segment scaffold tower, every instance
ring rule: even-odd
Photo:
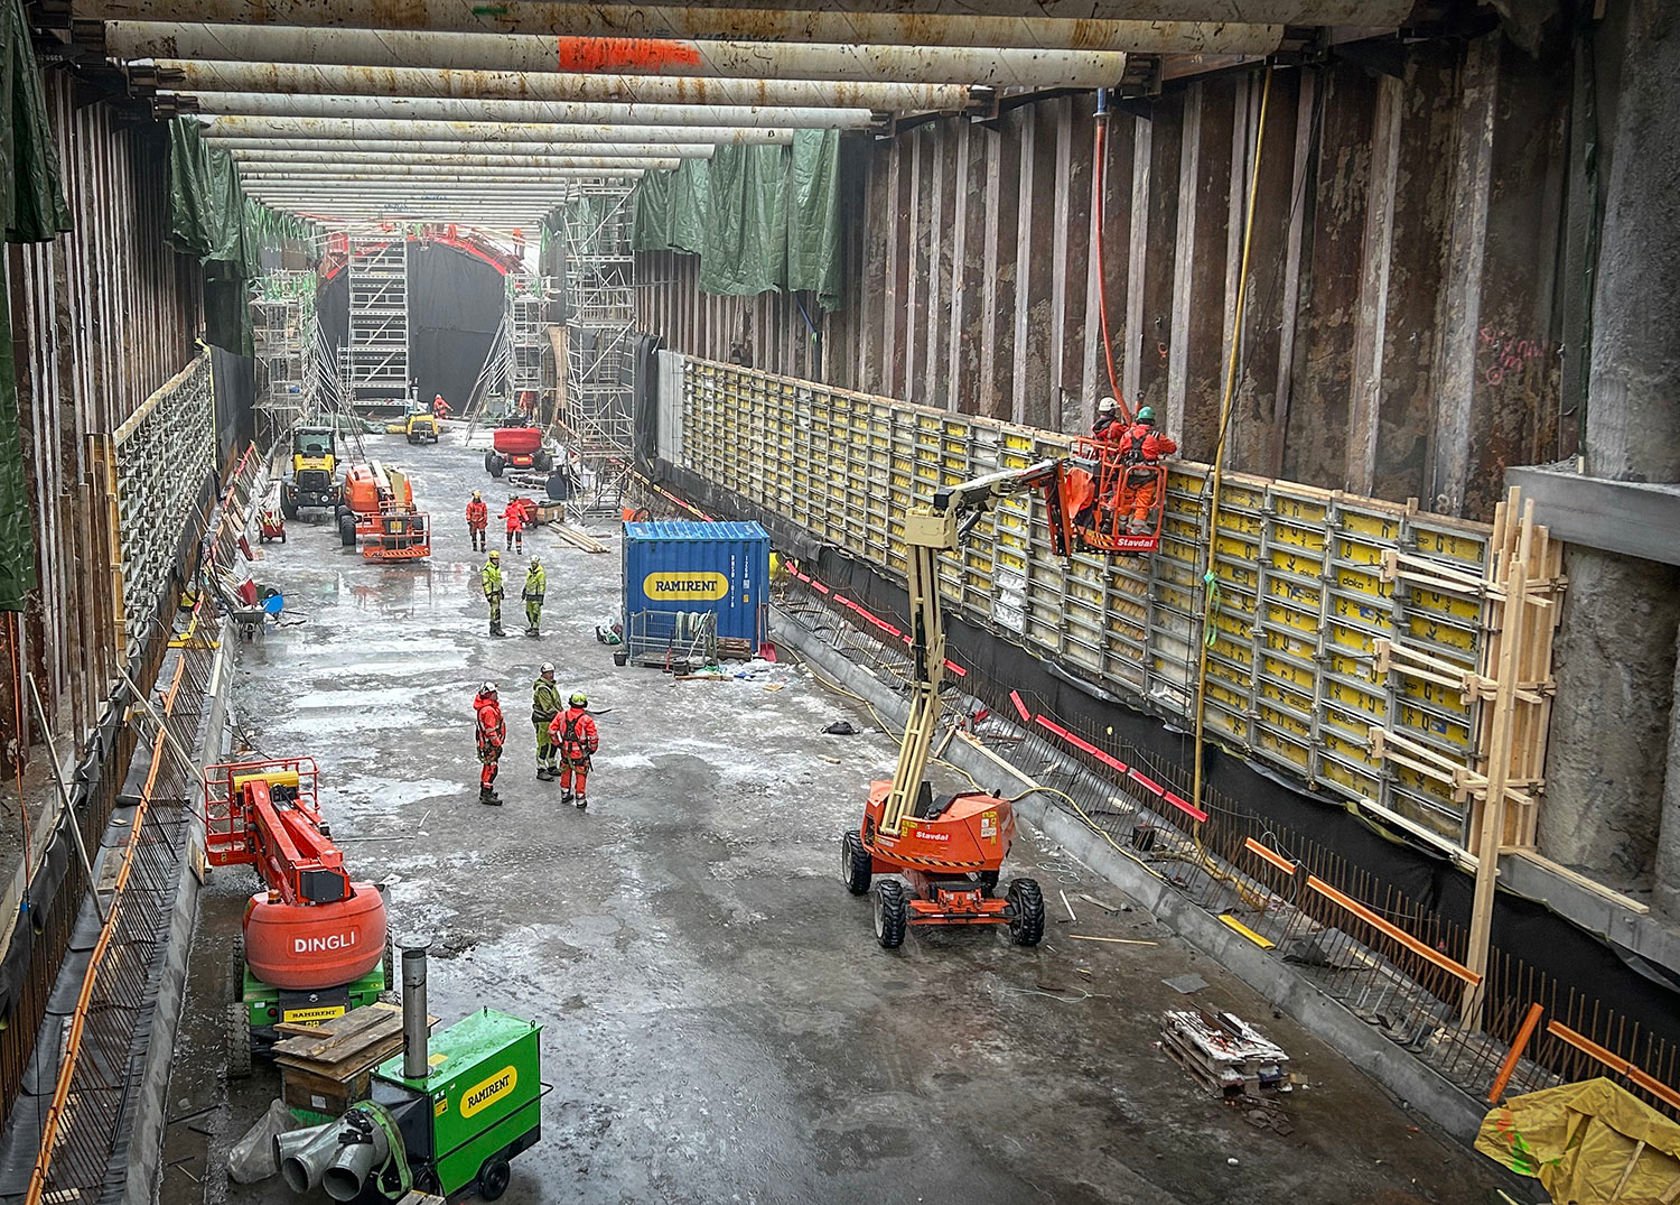
[[[252,306],[254,343],[257,369],[256,440],[265,451],[285,436],[291,427],[316,410],[319,382],[317,345],[316,274],[313,270],[275,270],[256,281]]]
[[[566,375],[559,420],[582,463],[590,508],[616,509],[632,451],[633,340],[635,281],[631,238],[634,211],[628,182],[608,180],[578,182],[556,213],[566,255],[565,298],[569,315],[566,321]]]
[[[348,336],[342,353],[340,366],[346,398],[355,407],[391,408],[407,405],[409,389],[409,333],[407,241],[399,235],[352,236],[349,248],[349,299]]]

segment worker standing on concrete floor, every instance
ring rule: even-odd
[[[504,595],[504,585],[499,552],[495,550],[490,550],[487,561],[481,571],[481,582],[484,596],[489,607],[489,633],[493,636],[501,636],[505,635],[501,625],[501,608]]]
[[[1117,400],[1112,397],[1104,397],[1099,401],[1091,438],[1096,441],[1109,442],[1117,442],[1123,437],[1126,427],[1121,417]]]
[[[466,520],[474,551],[484,551],[487,541],[486,531],[488,520],[488,507],[482,499],[480,491],[474,490],[466,509]]]
[[[555,717],[550,726],[551,739],[558,751],[561,765],[560,776],[563,803],[571,802],[580,810],[587,808],[586,787],[592,756],[599,748],[598,728],[588,712],[588,698],[582,691],[571,694],[568,709]]]
[[[1154,413],[1151,407],[1143,406],[1139,410],[1133,423],[1119,440],[1120,454],[1127,468],[1120,485],[1117,510],[1131,510],[1128,532],[1145,533],[1154,529],[1151,513],[1156,504],[1161,475],[1158,469],[1162,457],[1177,452],[1179,446],[1171,438],[1156,432],[1154,425]]]
[[[477,750],[481,764],[481,788],[479,802],[487,805],[500,806],[502,802],[493,785],[499,769],[499,761],[505,740],[506,726],[499,704],[497,689],[493,682],[485,682],[475,698]]]
[[[525,603],[527,619],[526,636],[540,637],[539,627],[546,590],[546,574],[541,565],[540,559],[533,555],[524,583],[522,594]]]
[[[539,676],[533,685],[531,718],[536,732],[537,779],[541,781],[552,781],[560,776],[556,751],[550,727],[561,710],[561,700],[555,679],[553,664],[545,662],[540,668]]]
[[[515,497],[508,500],[502,516],[506,523],[506,550],[523,552],[524,504],[522,499]]]

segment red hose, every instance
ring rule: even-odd
[[[1095,253],[1096,261],[1099,310],[1105,357],[1112,393],[1118,404],[1121,416],[1125,423],[1130,425],[1133,418],[1118,384],[1112,352],[1112,344],[1106,300],[1106,274],[1104,268],[1104,204],[1106,193],[1106,115],[1099,115],[1094,125],[1093,175],[1095,192],[1093,200]]]

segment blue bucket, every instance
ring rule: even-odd
[[[284,605],[283,595],[278,592],[273,592],[264,599],[261,604],[263,611],[271,617],[277,618],[281,615]]]

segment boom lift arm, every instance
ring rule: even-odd
[[[1036,490],[1045,496],[1052,546],[1057,556],[1067,556],[1070,546],[1070,523],[1062,502],[1063,460],[1053,458],[1022,469],[1002,470],[937,490],[930,505],[912,509],[904,519],[907,586],[910,606],[912,675],[909,717],[900,749],[894,779],[881,816],[880,831],[897,838],[921,788],[940,708],[940,690],[944,674],[946,637],[939,587],[938,557],[941,552],[955,550],[1000,498]]]

